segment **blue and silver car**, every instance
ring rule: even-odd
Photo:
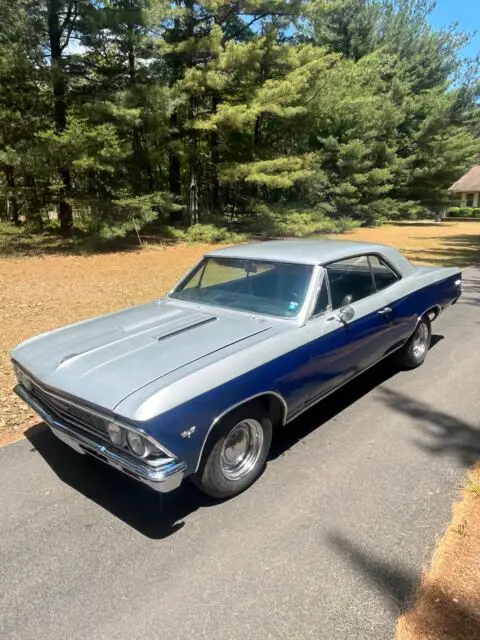
[[[51,428],[54,434],[81,454],[89,454],[161,492],[173,491],[188,476],[206,493],[216,498],[226,498],[242,492],[257,479],[266,463],[274,429],[282,429],[297,416],[391,353],[408,369],[422,365],[431,341],[431,323],[461,295],[461,270],[454,268],[415,267],[395,249],[381,245],[329,240],[319,241],[297,240],[241,245],[208,253],[167,296],[150,303],[64,327],[30,339],[16,347],[11,354],[18,382],[16,392]]]

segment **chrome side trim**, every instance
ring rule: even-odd
[[[241,406],[257,398],[267,396],[274,396],[280,401],[284,409],[282,419],[282,427],[287,423],[288,406],[284,398],[278,392],[270,391],[265,391],[244,399],[241,401],[231,406],[218,415],[211,424],[204,438],[197,462],[194,473],[198,470],[202,457],[205,446],[211,431],[217,425],[220,420],[232,411]]]
[[[340,262],[348,260],[352,258],[366,256],[375,256],[384,261],[387,266],[397,275],[399,279],[394,283],[388,286],[395,284],[406,277],[405,273],[401,272],[397,266],[392,264],[390,260],[383,255],[383,254],[379,252],[371,251],[366,253],[360,250],[348,256],[337,259],[331,260],[325,263],[321,263],[323,267]],[[386,287],[380,291],[383,291],[389,287]]]
[[[35,401],[21,385],[16,385],[15,391],[19,397],[32,407],[48,425],[57,437],[80,454],[89,454],[121,472],[138,480],[158,492],[165,493],[176,489],[182,482],[187,466],[185,462],[170,458],[162,460],[160,464],[155,467],[151,467],[141,463],[90,439],[85,436],[74,431],[45,411],[41,405]]]
[[[113,416],[96,411],[87,405],[83,405],[71,400],[66,397],[53,392],[35,378],[15,361],[12,360],[14,367],[18,368],[26,378],[27,378],[35,385],[39,386],[43,392],[58,401],[76,408],[104,420],[114,423],[127,430],[137,433],[171,458],[175,458],[175,455],[171,452],[154,438],[142,429],[131,425]],[[31,401],[24,400],[31,406]]]

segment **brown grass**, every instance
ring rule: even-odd
[[[411,609],[400,618],[397,625],[397,640],[480,640],[480,466],[471,472],[467,486],[463,492],[463,500],[454,506],[452,523],[438,545],[430,566],[423,576]]]
[[[394,224],[376,228],[359,228],[340,237],[348,239],[384,243],[398,248],[411,260],[415,262],[445,266],[450,265],[463,267],[480,263],[480,222],[451,222],[433,223],[412,222]]]
[[[210,247],[206,245],[176,245],[163,248],[153,248],[140,252],[123,252],[81,256],[48,254],[43,257],[0,258],[0,443],[16,439],[36,420],[35,416],[12,392],[14,381],[7,352],[21,341],[33,335],[77,320],[150,300],[163,295],[187,269]],[[480,260],[477,253],[480,248],[480,223],[453,223],[389,225],[372,229],[358,229],[341,237],[391,244],[401,249],[413,260],[442,264],[453,263],[461,266]]]

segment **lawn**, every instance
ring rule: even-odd
[[[210,245],[189,245],[155,246],[143,251],[116,252],[93,255],[68,255],[63,244],[58,253],[56,244],[48,243],[47,253],[42,253],[42,245],[35,245],[36,257],[0,258],[0,302],[1,314],[0,337],[0,441],[4,442],[16,439],[28,427],[37,421],[35,416],[12,392],[14,381],[7,352],[22,340],[38,333],[84,318],[154,299],[168,291],[175,281],[209,249]],[[480,261],[480,223],[470,222],[452,223],[416,223],[391,225],[370,229],[362,228],[346,234],[342,238],[386,243],[399,247],[414,261],[436,264],[454,264],[466,266]]]

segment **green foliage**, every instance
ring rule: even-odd
[[[383,220],[416,219],[451,204],[447,188],[477,160],[480,129],[478,66],[461,62],[458,53],[467,38],[455,28],[433,31],[427,19],[433,3],[428,0],[223,0],[17,0],[0,2],[0,218],[28,226],[33,234],[49,230],[114,240],[154,228],[189,241],[232,242],[232,226],[266,236],[299,236],[340,231],[359,224],[380,224]]]
[[[169,226],[163,228],[161,232],[161,236],[171,239],[181,240],[186,242],[213,243],[229,243],[233,244],[242,242],[246,240],[246,235],[230,231],[226,227],[221,227],[211,224],[197,224],[184,229],[180,229]]]
[[[335,233],[342,233],[353,229],[359,226],[360,222],[347,217],[339,217],[335,219],[327,216],[320,210],[306,209],[284,205],[270,208],[264,204],[255,206],[253,213],[254,217],[247,228],[251,233],[265,237],[303,237]]]
[[[452,207],[447,210],[448,217],[461,218],[480,218],[480,208],[468,207]]]

